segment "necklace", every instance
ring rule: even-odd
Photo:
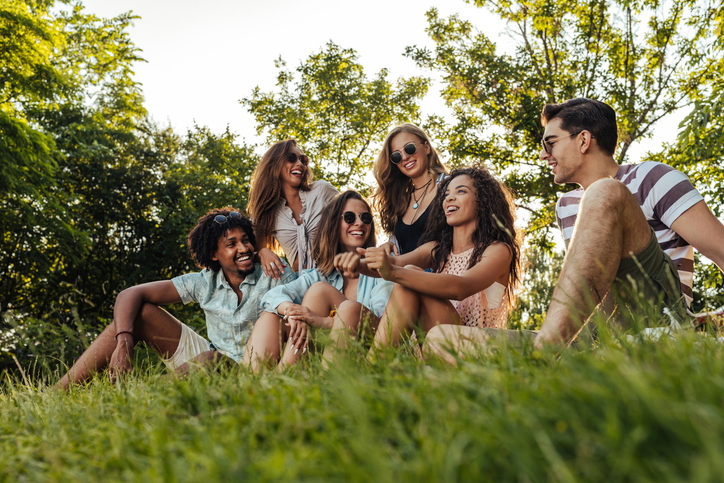
[[[412,219],[411,224],[414,224],[416,218],[419,210],[420,204],[420,202],[424,200],[425,197],[428,190],[426,185],[426,187],[421,196],[419,199],[415,198],[415,203],[413,204],[413,208],[415,211]],[[414,198],[414,194],[413,192],[413,196]]]
[[[419,188],[415,188],[413,191],[412,195],[414,200],[413,209],[418,209],[419,205],[419,204],[424,198],[427,192],[429,186],[432,180],[431,178],[429,181]],[[422,194],[419,199],[415,196],[415,192],[424,188],[424,190]]]
[[[414,188],[414,191],[417,191],[422,189],[426,187],[431,183],[432,179],[432,177],[429,181],[422,186],[418,188]]]

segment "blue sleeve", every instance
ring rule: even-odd
[[[172,281],[183,303],[186,304],[193,302],[199,303],[202,294],[206,293],[206,288],[208,285],[208,281],[202,272],[195,272],[173,278]]]
[[[261,300],[262,310],[278,314],[275,309],[283,302],[290,302],[296,304],[301,304],[304,296],[309,288],[315,283],[319,281],[325,281],[316,269],[307,269],[302,271],[297,279],[283,285],[278,285],[267,292]]]

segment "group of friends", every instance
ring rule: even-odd
[[[424,335],[421,357],[440,357],[455,364],[457,354],[484,346],[498,335],[513,341],[531,340],[536,347],[564,346],[584,337],[582,329],[594,310],[602,310],[621,330],[631,330],[629,315],[645,305],[664,308],[660,316],[645,318],[652,331],[690,322],[694,259],[693,248],[724,268],[724,226],[709,210],[703,198],[682,172],[659,162],[645,162],[635,165],[618,165],[613,157],[618,140],[615,110],[601,101],[579,98],[543,107],[540,159],[550,167],[555,184],[577,183],[580,188],[562,195],[555,211],[568,250],[544,323],[539,331],[506,330],[507,317],[521,273],[520,235],[515,226],[515,208],[511,191],[482,165],[448,171],[427,134],[412,123],[392,128],[372,169],[378,184],[373,199],[382,229],[391,236],[378,247],[372,206],[354,190],[340,193],[325,180],[312,181],[308,157],[293,139],[275,143],[263,156],[252,178],[247,217],[235,208],[214,209],[201,217],[188,236],[189,251],[202,271],[131,287],[117,295],[113,320],[57,384],[65,389],[108,367],[114,376],[131,370],[134,346],[142,340],[159,353],[169,368],[184,374],[193,365],[239,363],[253,370],[294,365],[318,348],[310,344],[312,330],[329,331],[331,341],[323,350],[323,363],[329,365],[345,355],[344,348],[353,340],[364,341],[372,351]],[[178,302],[199,304],[206,315],[207,340],[160,307]]]

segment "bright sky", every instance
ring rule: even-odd
[[[229,126],[232,131],[251,141],[256,141],[253,118],[238,101],[249,95],[255,86],[267,91],[274,90],[277,72],[273,61],[281,56],[291,70],[331,40],[343,47],[356,49],[367,76],[371,77],[382,68],[389,68],[391,79],[421,75],[435,78],[433,72],[419,70],[413,62],[402,55],[406,46],[435,46],[424,31],[427,25],[425,12],[435,5],[443,16],[458,13],[482,30],[503,50],[510,51],[511,43],[503,32],[505,27],[497,18],[460,0],[442,0],[435,4],[427,0],[368,0],[361,2],[334,0],[205,0],[83,0],[86,10],[102,17],[110,17],[130,11],[141,17],[130,30],[130,36],[147,62],[136,65],[136,79],[142,83],[148,110],[154,120],[163,125],[170,124],[180,135],[197,123],[219,133]],[[679,118],[658,123],[654,139],[632,147],[630,160],[635,161],[647,150],[657,150],[662,141],[674,139]],[[439,95],[440,84],[432,87],[422,105],[423,115],[448,113]]]

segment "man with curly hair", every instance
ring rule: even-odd
[[[254,262],[255,238],[251,221],[232,208],[214,209],[202,216],[188,236],[188,245],[193,259],[204,270],[165,280],[141,284],[122,291],[117,297],[114,309],[114,320],[96,339],[57,385],[67,389],[70,384],[83,382],[108,365],[113,376],[132,370],[133,347],[140,341],[144,341],[160,355],[168,367],[179,372],[187,371],[189,362],[202,365],[227,361],[241,361],[248,336],[262,311],[260,300],[269,289],[294,279],[296,274],[287,267],[279,267],[284,271],[281,279],[276,280],[264,275],[261,264]],[[180,303],[197,302],[205,313],[209,342],[159,306]]]
[[[539,347],[548,343],[570,344],[598,304],[626,331],[636,319],[644,322],[649,333],[660,334],[689,320],[686,311],[691,302],[695,248],[714,262],[720,269],[724,268],[724,226],[709,210],[702,196],[683,173],[663,163],[648,161],[634,165],[628,164],[618,165],[613,156],[617,145],[616,112],[604,102],[579,97],[559,104],[546,104],[540,118],[545,129],[540,158],[549,165],[556,184],[577,183],[581,188],[564,194],[557,203],[556,212],[568,252],[544,323],[534,343]],[[663,308],[661,312],[641,316],[651,306]]]

